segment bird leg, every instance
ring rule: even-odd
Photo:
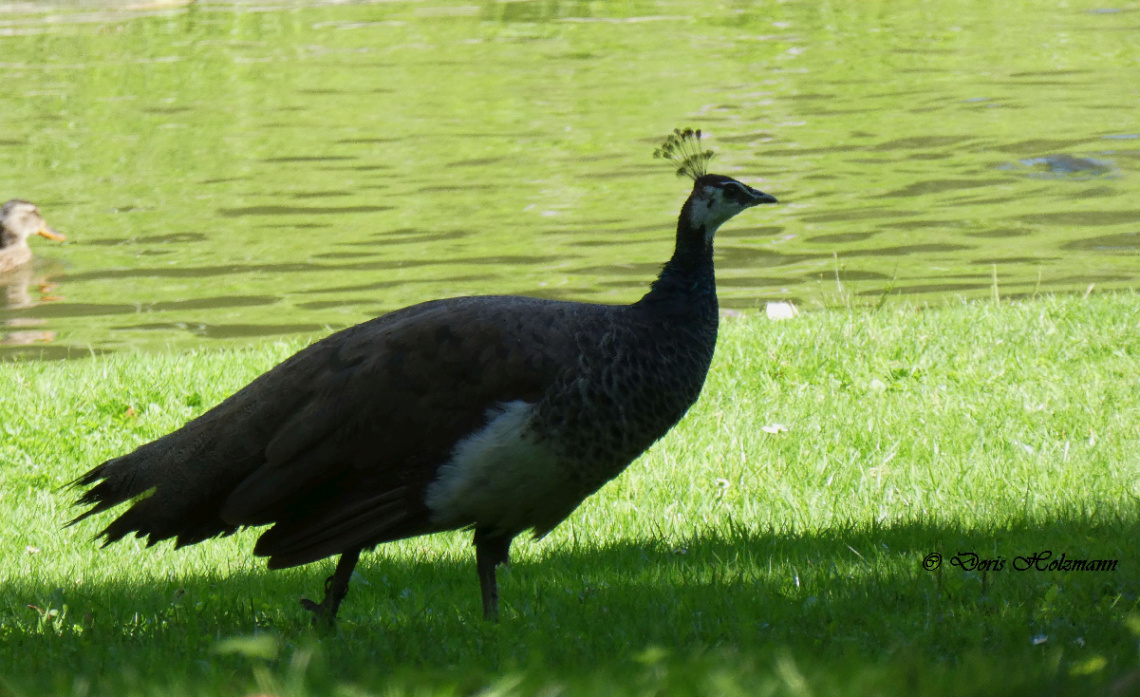
[[[359,559],[360,549],[342,553],[334,573],[326,579],[324,586],[325,595],[321,603],[317,603],[307,598],[303,597],[300,602],[304,608],[314,613],[312,623],[314,627],[323,626],[330,626],[334,624],[340,604],[346,596],[348,591],[349,581]]]
[[[504,535],[491,533],[485,529],[476,529],[474,539],[474,543],[476,547],[477,568],[480,581],[484,614],[484,620],[498,621],[498,592],[496,576],[496,567],[501,564],[506,566],[509,562],[509,549],[512,538]]]

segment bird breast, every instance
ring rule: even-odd
[[[482,426],[459,440],[427,489],[424,500],[438,529],[473,526],[513,535],[531,527],[541,537],[563,520],[587,497],[624,470],[641,453],[664,434],[683,416],[700,392],[716,338],[701,340],[699,349],[689,349],[691,342],[677,339],[640,344],[637,332],[624,328],[603,333],[593,341],[580,343],[577,363],[560,374],[538,401],[513,400],[488,410]]]
[[[426,490],[425,503],[432,513],[432,523],[442,529],[451,529],[471,525],[513,535],[530,527],[553,527],[581,501],[581,497],[568,496],[568,469],[550,447],[539,438],[534,427],[535,404],[517,399],[488,410],[486,425],[457,442],[449,462],[441,466],[435,479]],[[561,509],[568,509],[549,524],[548,520],[555,509]]]

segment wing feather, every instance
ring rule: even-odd
[[[490,408],[505,401],[538,399],[556,376],[576,363],[574,335],[583,306],[526,298],[475,297],[433,302],[407,308],[332,335],[293,356],[184,428],[91,470],[75,484],[93,485],[79,501],[93,507],[79,519],[134,499],[132,506],[102,532],[108,543],[132,532],[153,542],[177,535],[179,544],[189,544],[248,525],[276,524],[258,542],[258,554],[271,555],[273,567],[303,563],[351,548],[432,531],[422,494],[459,440],[482,425]]]

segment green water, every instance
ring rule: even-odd
[[[1068,2],[526,2],[451,4],[428,1],[328,6],[141,3],[133,10],[13,3],[0,7],[0,198],[30,198],[70,240],[62,246],[36,237],[34,269],[0,281],[0,355],[60,356],[125,348],[239,344],[283,334],[321,334],[414,302],[458,294],[514,293],[615,303],[636,300],[671,251],[673,224],[688,188],[650,155],[658,140],[675,126],[702,126],[719,155],[711,167],[776,195],[783,204],[747,212],[718,234],[718,277],[723,307],[753,311],[771,300],[790,300],[806,308],[910,295],[923,300],[1140,287],[1140,11],[1099,0]]]

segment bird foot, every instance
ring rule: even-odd
[[[303,608],[313,613],[311,623],[314,628],[319,629],[330,629],[336,625],[336,617],[323,602],[318,603],[306,597],[301,597],[300,602]]]
[[[342,570],[338,567],[338,573],[327,577],[324,583],[324,598],[320,604],[306,597],[300,599],[301,606],[313,613],[312,627],[322,629],[330,629],[336,625],[336,618],[341,602],[347,593],[348,578],[339,572]],[[355,558],[351,561],[351,566],[355,567]]]

